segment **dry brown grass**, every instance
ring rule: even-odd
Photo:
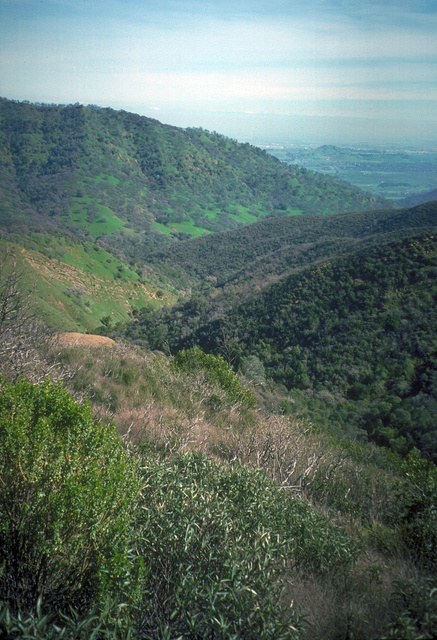
[[[65,332],[57,335],[57,339],[61,346],[80,346],[97,347],[101,346],[114,347],[116,343],[111,338],[104,336],[89,334],[85,334],[77,332]]]
[[[223,462],[234,462],[261,468],[287,491],[291,491],[311,504],[363,546],[363,551],[352,571],[323,577],[297,573],[284,578],[286,603],[292,601],[307,620],[307,640],[377,640],[386,624],[388,605],[396,580],[403,577],[418,580],[413,567],[397,548],[384,545],[384,541],[395,539],[385,522],[394,499],[394,489],[399,480],[387,464],[385,468],[376,447],[351,446],[292,416],[272,415],[262,409],[249,409],[231,402],[221,387],[209,384],[202,374],[188,375],[174,369],[166,357],[116,344],[110,350],[104,346],[69,344],[56,355],[74,372],[70,385],[74,393],[90,397],[96,417],[114,422],[120,434],[129,442],[168,452],[199,451]]]

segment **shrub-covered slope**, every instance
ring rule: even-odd
[[[437,188],[430,191],[414,194],[407,197],[400,201],[400,204],[407,206],[413,206],[425,202],[437,199]]]
[[[195,236],[248,223],[269,215],[304,213],[328,213],[393,206],[343,182],[294,167],[289,167],[249,144],[241,144],[217,134],[195,129],[182,130],[130,113],[77,105],[61,106],[33,105],[0,99],[0,125],[1,155],[0,188],[2,196],[0,226],[25,231],[30,219],[33,225],[62,228],[76,234],[87,233],[94,238],[103,237],[115,247],[139,252],[138,245],[150,247],[167,237]]]
[[[431,458],[437,453],[437,436],[433,417],[437,401],[435,383],[437,364],[435,359],[436,297],[436,204],[429,204],[403,213],[396,222],[382,219],[380,228],[389,232],[366,237],[373,215],[357,215],[358,231],[346,244],[328,235],[287,249],[288,262],[277,260],[277,273],[286,273],[272,284],[260,286],[261,280],[235,280],[222,297],[213,289],[209,296],[200,293],[166,311],[154,312],[145,308],[129,326],[127,334],[132,338],[145,340],[154,348],[178,349],[196,343],[204,350],[222,353],[237,366],[254,374],[254,362],[261,380],[272,379],[283,386],[290,395],[287,409],[298,413],[311,405],[311,417],[342,430],[366,433],[375,440],[404,452],[416,445]],[[353,220],[353,216],[344,216],[344,230]],[[269,246],[268,234],[258,246]],[[343,217],[330,219],[339,224]]]
[[[433,464],[413,456],[404,462],[372,445],[363,446],[340,440],[293,417],[270,414],[261,404],[251,408],[235,397],[236,374],[220,360],[195,350],[173,360],[119,345],[97,348],[65,347],[60,350],[53,343],[45,358],[62,366],[71,389],[91,397],[94,410],[104,421],[93,421],[89,407],[74,402],[62,387],[48,382],[35,386],[21,379],[17,384],[0,383],[0,474],[3,489],[0,495],[0,553],[3,569],[0,579],[0,634],[5,637],[45,640],[49,638],[135,640],[206,637],[216,640],[234,639],[333,640],[352,636],[360,640],[434,637],[437,623],[435,597],[435,517],[436,473]],[[130,445],[126,448],[105,420],[110,416]]]
[[[394,237],[411,234],[412,230],[426,229],[437,223],[437,202],[431,202],[420,206],[392,211],[382,210],[369,211],[329,216],[302,216],[284,217],[262,220],[242,228],[174,244],[152,255],[153,263],[162,263],[177,269],[183,268],[184,272],[203,281],[207,280],[221,286],[231,283],[236,286],[247,280],[256,280],[258,286],[270,276],[280,277],[293,269],[310,264],[315,261],[356,249],[360,241],[380,243],[385,236]]]
[[[328,261],[285,279],[264,293],[230,312],[223,320],[237,333],[239,357],[254,355],[258,356],[270,375],[289,389],[309,389],[314,392],[327,391],[355,401],[357,413],[354,417],[357,425],[364,429],[381,444],[390,444],[402,450],[415,445],[432,457],[437,455],[437,433],[434,420],[437,403],[436,377],[437,373],[436,346],[437,252],[436,235],[428,233],[410,237],[402,241],[385,245],[383,252],[378,248],[368,249],[346,258]],[[197,331],[196,341],[206,349],[220,349],[220,322]]]

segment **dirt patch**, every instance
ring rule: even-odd
[[[58,341],[64,346],[80,345],[81,346],[107,346],[112,347],[116,345],[115,341],[105,336],[94,335],[90,334],[84,334],[77,332],[66,332],[64,333],[58,334]]]

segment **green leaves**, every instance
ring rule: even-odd
[[[223,466],[197,454],[186,454],[171,459],[145,458],[141,467],[145,485],[142,491],[142,507],[138,525],[140,532],[139,549],[149,569],[144,591],[141,626],[144,637],[156,637],[151,630],[171,628],[173,636],[182,638],[207,637],[218,639],[295,640],[300,637],[301,622],[297,612],[280,605],[281,585],[287,572],[297,568],[323,573],[334,566],[348,568],[355,558],[353,545],[343,533],[331,526],[326,518],[316,514],[304,503],[283,492],[260,471],[238,466]]]
[[[173,365],[178,369],[186,372],[190,374],[197,373],[203,373],[206,377],[207,381],[211,383],[218,383],[225,391],[231,400],[239,402],[248,407],[255,405],[255,399],[251,390],[245,386],[240,378],[220,355],[216,356],[205,353],[196,346],[190,349],[184,349],[177,353],[173,360]]]
[[[102,610],[92,610],[84,616],[79,616],[73,608],[66,614],[44,613],[41,600],[38,600],[35,611],[31,613],[14,613],[8,605],[0,606],[0,630],[6,638],[19,638],[25,640],[82,640],[132,640],[134,636],[131,629],[124,624],[120,616],[121,611],[111,603]]]
[[[437,468],[431,461],[421,458],[416,450],[409,455],[403,465],[403,470],[409,481],[400,486],[397,498],[397,509],[396,514],[401,524],[400,527],[406,546],[417,563],[425,567],[430,571],[434,571],[437,563]]]
[[[138,482],[135,466],[112,427],[94,423],[90,406],[77,404],[64,389],[48,381],[36,387],[22,379],[15,385],[2,385],[0,399],[0,481],[2,488],[0,495],[0,560],[4,568],[0,581],[0,598],[13,603],[15,608],[32,607],[40,597],[55,610],[64,608],[67,604],[82,607],[125,591],[125,583],[131,570],[130,548],[132,537],[130,526],[137,498]]]

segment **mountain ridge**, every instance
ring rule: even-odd
[[[5,229],[26,230],[30,222],[35,227],[56,228],[73,235],[99,238],[115,248],[122,246],[126,253],[142,255],[154,246],[180,239],[244,225],[263,217],[304,213],[330,213],[370,208],[392,208],[393,204],[365,193],[349,184],[295,167],[290,167],[258,148],[199,129],[179,129],[139,115],[92,106],[41,106],[0,99],[0,132],[1,146],[0,191],[4,197],[0,213],[0,225]]]
[[[296,251],[299,246],[305,251],[316,243],[333,239],[346,241],[353,239],[357,241],[391,232],[400,233],[403,229],[407,233],[413,228],[421,228],[434,224],[436,216],[435,206],[432,202],[414,207],[391,211],[373,211],[339,214],[326,217],[312,215],[275,218],[259,221],[243,228],[175,244],[154,253],[152,259],[173,266],[182,267],[193,276],[216,278],[218,284],[225,284],[226,277],[237,278],[236,272],[245,268],[252,273],[256,263],[268,259],[269,255],[279,252],[286,254],[288,250]],[[233,275],[226,276],[227,271]]]
[[[381,216],[379,233],[369,233],[359,240],[365,224],[378,217],[378,213],[345,214],[328,218],[330,223],[343,222],[344,243],[332,235],[317,237],[286,249],[276,262],[268,252],[260,258],[260,269],[256,268],[256,258],[240,269],[231,270],[228,277],[213,283],[211,275],[203,278],[204,286],[171,308],[152,311],[145,309],[127,326],[126,337],[143,341],[151,347],[176,352],[196,345],[208,353],[221,354],[236,366],[268,384],[273,381],[281,387],[285,395],[284,406],[309,418],[346,432],[367,434],[371,439],[404,453],[415,446],[430,457],[437,456],[437,437],[432,416],[437,406],[435,340],[437,285],[437,201],[406,210]],[[278,221],[267,221],[250,227],[246,232],[275,225]],[[212,251],[219,256],[217,270],[226,262],[227,255]],[[202,243],[217,244],[221,236],[204,239]],[[238,237],[238,232],[225,232],[226,237]],[[230,243],[231,250],[238,255],[238,248]],[[195,254],[192,262],[199,267]],[[355,227],[355,238],[349,231]]]

